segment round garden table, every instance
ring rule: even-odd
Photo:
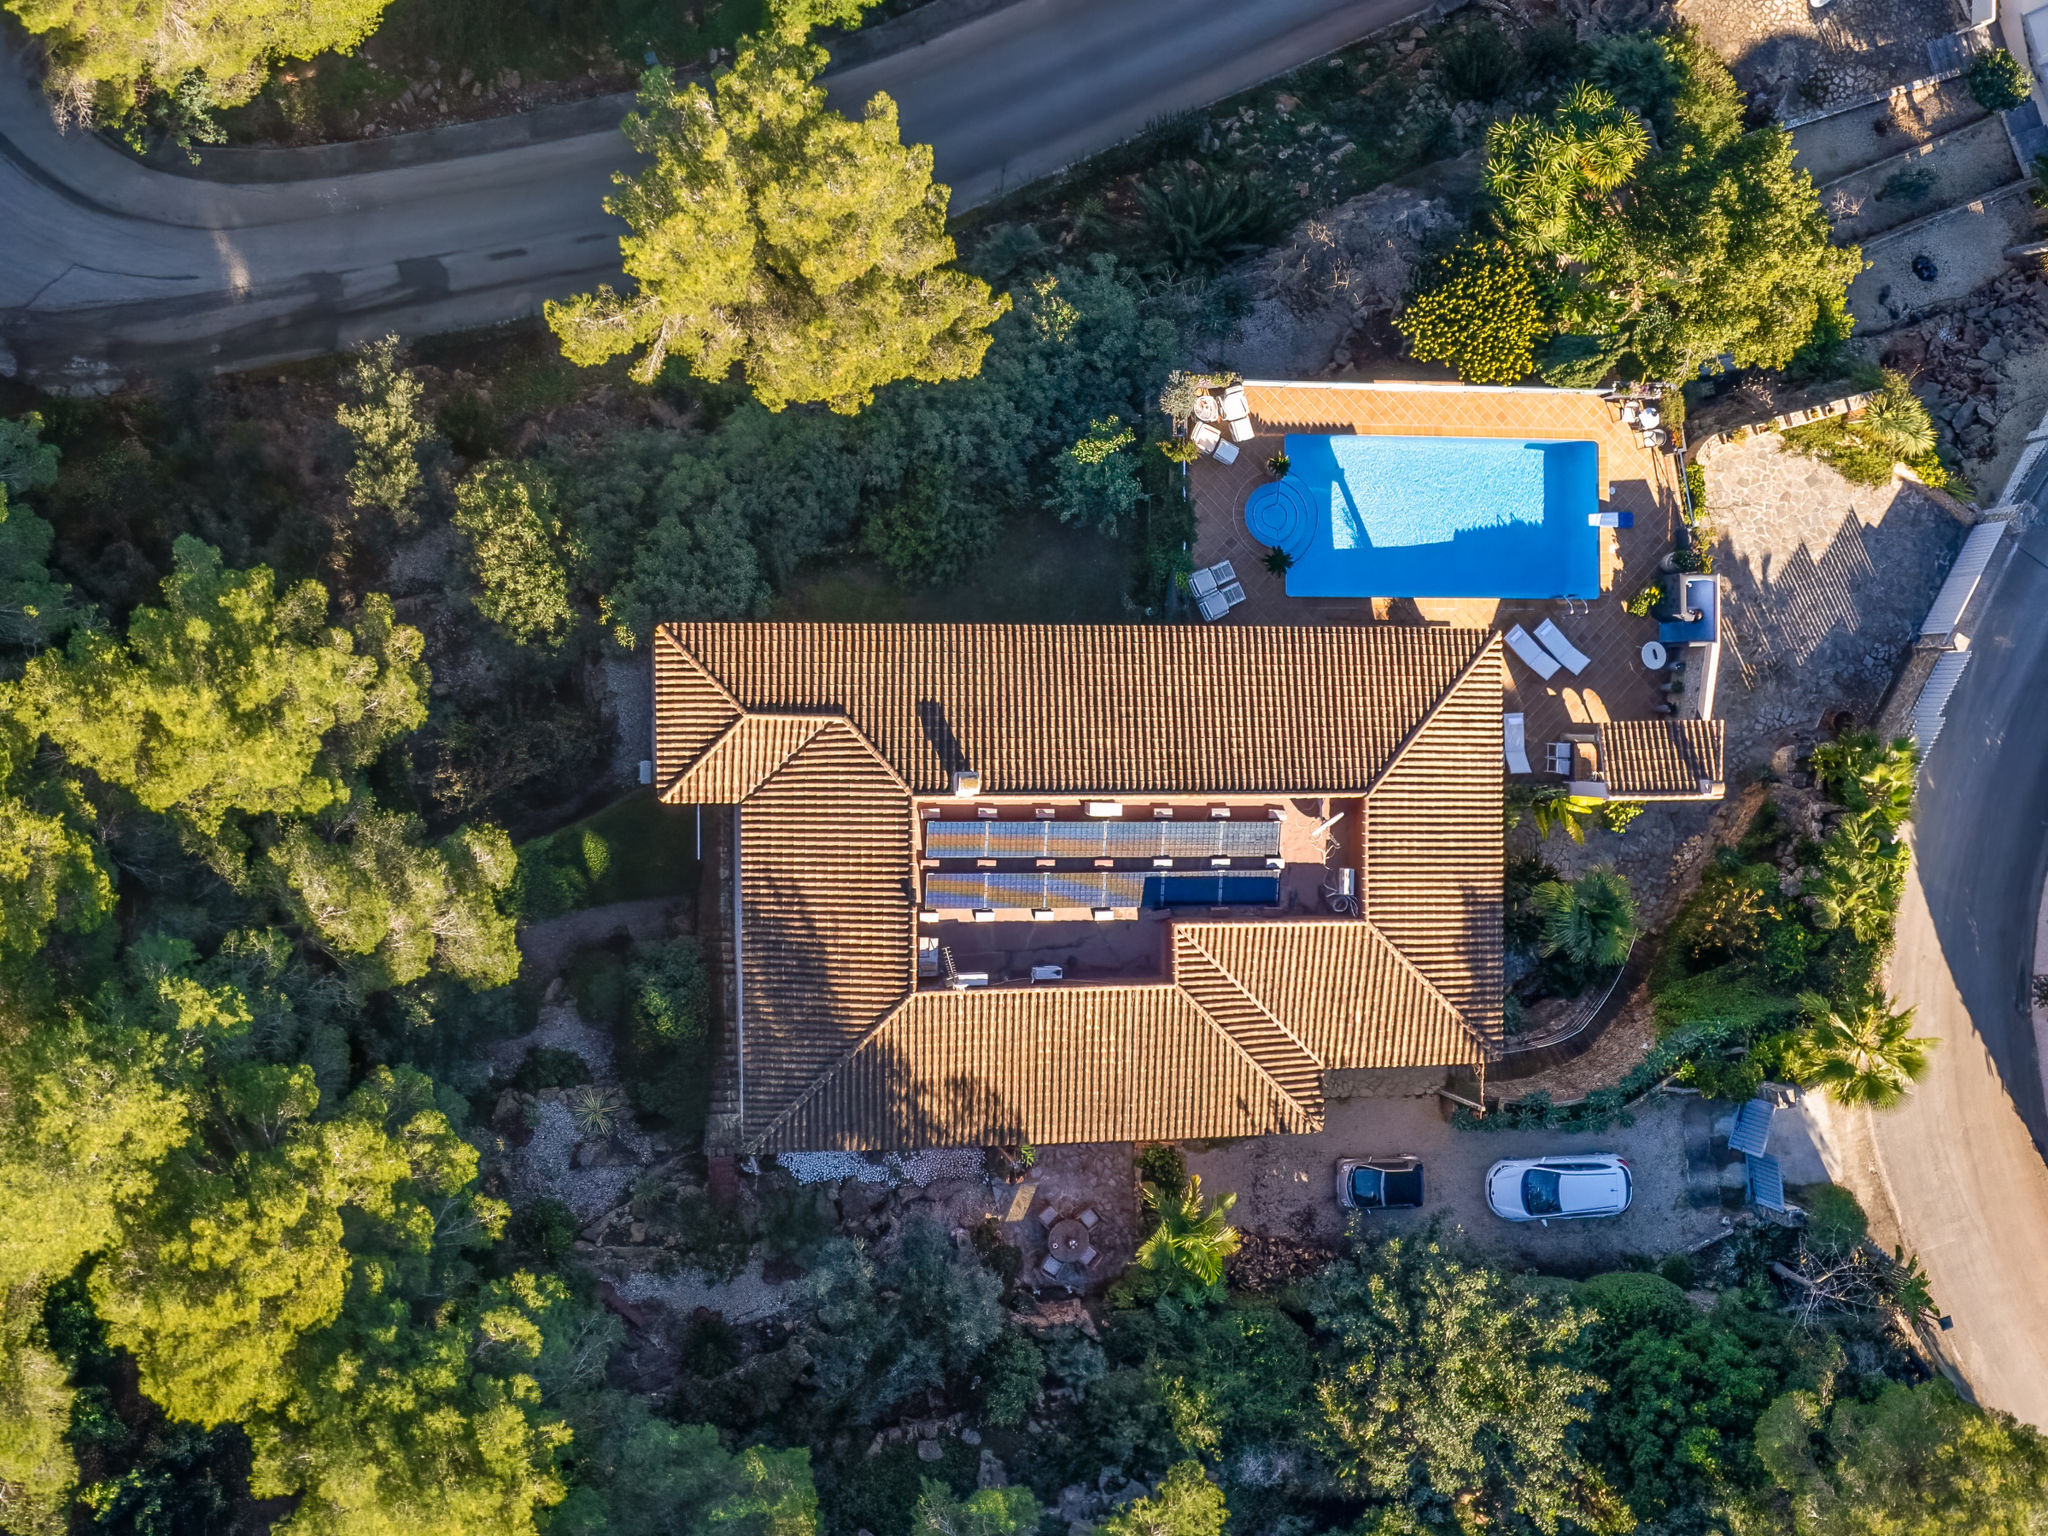
[[[1049,1254],[1059,1262],[1079,1264],[1082,1256],[1089,1248],[1087,1227],[1080,1220],[1069,1218],[1057,1222],[1048,1233]]]
[[[1656,640],[1650,640],[1643,643],[1640,652],[1642,663],[1651,670],[1661,670],[1668,662],[1668,654],[1662,643]]]

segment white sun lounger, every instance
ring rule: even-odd
[[[1575,676],[1583,672],[1589,664],[1589,658],[1576,649],[1552,620],[1546,619],[1537,628],[1536,637],[1547,651],[1554,656]]]
[[[1528,774],[1532,772],[1526,749],[1525,716],[1521,713],[1505,713],[1503,717],[1505,758],[1508,771],[1517,774]]]
[[[1506,643],[1519,659],[1541,678],[1546,680],[1554,676],[1559,669],[1559,663],[1529,636],[1519,624],[1509,630],[1504,637]]]

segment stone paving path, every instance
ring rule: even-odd
[[[1846,708],[1859,721],[1869,722],[1966,533],[1965,522],[1940,499],[1907,481],[1873,489],[1852,485],[1825,465],[1792,452],[1773,434],[1719,448],[1707,466],[1708,515],[1718,530],[1715,567],[1722,578],[1728,619],[1718,704],[1728,726],[1727,762],[1731,781],[1765,762],[1776,747],[1821,729],[1824,714]]]
[[[1846,103],[1931,74],[1928,43],[1963,29],[1969,20],[1959,0],[1836,0],[1816,12],[1806,0],[1679,0],[1679,18],[1698,26],[1709,43],[1730,63],[1742,88],[1771,106],[1779,117],[1802,116]]]

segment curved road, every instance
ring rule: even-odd
[[[2048,1428],[2048,1114],[2028,995],[2044,872],[2048,872],[2048,527],[2024,534],[1971,630],[1972,661],[1948,705],[1946,725],[1925,762],[1913,831],[1915,872],[1902,907],[1891,982],[1899,1000],[1917,1007],[1916,1033],[1939,1038],[1925,1081],[1898,1111],[1849,1117],[1838,1153],[1843,1178],[1891,1206],[1905,1243],[1926,1265],[1936,1303],[1955,1320],[1940,1342],[1951,1366],[1977,1400]]]
[[[261,184],[202,180],[144,167],[91,135],[58,132],[16,44],[0,39],[0,373],[57,389],[110,389],[136,374],[181,368],[232,369],[320,354],[387,331],[437,332],[511,319],[617,274],[616,223],[600,208],[612,172],[631,158],[612,130],[401,168]],[[1263,0],[1196,6],[1181,0],[1021,0],[948,33],[828,77],[835,104],[852,110],[877,90],[897,99],[905,138],[934,145],[938,179],[953,187],[955,209],[973,206],[1133,135],[1155,118],[1218,99],[1329,52],[1415,11],[1417,0]]]

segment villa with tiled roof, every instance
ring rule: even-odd
[[[664,802],[706,807],[707,929],[724,973],[714,1141],[734,1151],[1218,1138],[1318,1128],[1332,1074],[1408,1068],[1482,1068],[1502,1037],[1503,657],[1497,635],[1442,627],[930,626],[697,623],[665,626],[655,634],[655,779]]]

